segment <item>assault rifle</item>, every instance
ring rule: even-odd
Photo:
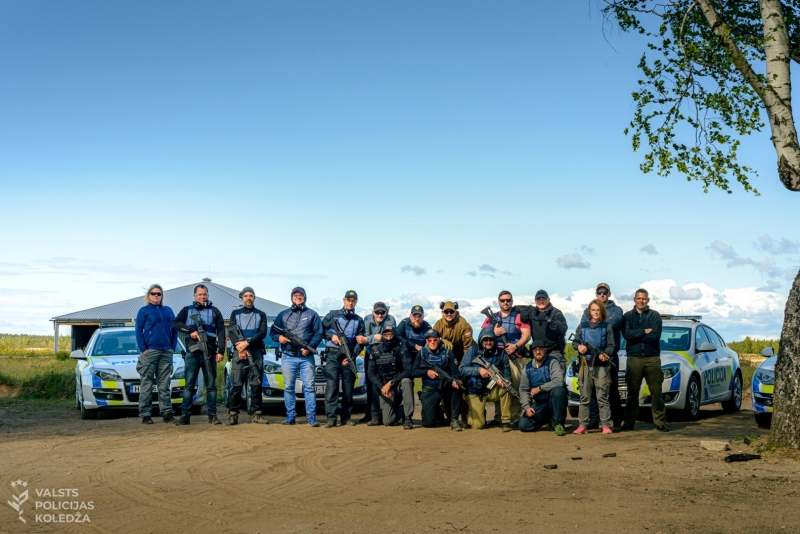
[[[574,337],[574,333],[569,335],[568,341],[572,341],[582,345],[586,346],[588,350],[591,355],[591,359],[589,362],[589,366],[592,367],[596,359],[600,354],[604,354],[604,352],[592,343]],[[616,366],[611,359],[610,355],[608,362],[610,366],[615,367]],[[585,355],[579,355],[582,357]]]
[[[210,356],[208,349],[208,337],[202,322],[200,314],[195,314],[190,316],[197,326],[197,333],[200,340],[194,340],[191,336],[187,336],[186,341],[186,345],[189,352],[202,352],[205,361],[207,364]]]
[[[345,358],[348,362],[351,371],[354,377],[357,375],[357,368],[355,358],[352,354],[347,338],[338,321],[336,318],[333,319],[333,325],[340,343],[339,346],[344,352]]]
[[[295,346],[297,350],[303,349],[307,351],[311,354],[318,355],[318,353],[316,349],[305,342],[293,333],[283,328],[277,327],[274,323],[271,327],[273,332],[288,339],[290,344]]]
[[[236,351],[236,343],[247,340],[238,324],[233,324],[228,327],[228,336],[230,339],[233,347],[233,351],[238,354],[238,351]],[[246,354],[248,365],[245,369],[255,367],[255,364],[249,351],[250,350],[245,350]]]
[[[487,389],[491,389],[497,383],[502,384],[505,389],[519,400],[519,393],[513,388],[512,383],[503,376],[499,369],[482,355],[478,354],[472,359],[472,363],[478,364],[489,372],[491,376],[491,380],[487,386]]]
[[[439,375],[439,378],[443,378],[445,380],[449,383],[455,382],[459,386],[455,389],[464,389],[463,383],[459,380],[454,377],[438,365],[433,363],[424,357],[420,353],[420,356],[425,365],[431,369]]]
[[[480,313],[486,316],[489,320],[492,327],[502,327],[502,322],[492,312],[491,308],[487,305]],[[509,341],[505,333],[497,337],[497,340],[503,343],[505,346],[509,344]]]

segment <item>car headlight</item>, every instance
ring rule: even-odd
[[[272,365],[265,365],[264,368],[264,373],[269,374],[278,374],[282,372],[281,368],[280,366]]]
[[[774,385],[774,373],[769,373],[765,371],[757,371],[755,374],[755,378],[765,385]]]
[[[680,372],[680,364],[674,363],[675,364],[670,364],[662,366],[662,370],[664,379],[668,379],[672,378]]]
[[[181,379],[185,379],[185,369],[180,369],[172,375],[172,379],[177,380]]]
[[[102,380],[109,381],[121,381],[122,379],[120,375],[113,370],[97,369],[93,369],[91,374],[98,377]]]
[[[362,359],[357,359],[356,362],[356,368],[358,373],[363,373],[364,371],[364,364]]]

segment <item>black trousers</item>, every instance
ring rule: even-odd
[[[231,364],[231,395],[227,405],[230,412],[239,413],[239,409],[242,399],[242,390],[246,380],[249,388],[250,406],[248,413],[251,415],[257,411],[261,411],[262,407],[263,355],[263,350],[248,348],[255,366],[249,368],[249,359],[241,360],[238,358],[238,354],[234,349]]]
[[[449,416],[451,422],[456,421],[461,410],[461,392],[453,388],[452,384],[444,383],[439,387],[424,385],[421,392],[420,398],[422,406],[422,422],[424,427],[432,427],[437,425],[441,421],[437,421],[439,413],[439,406],[443,398],[449,399],[450,405],[450,411]]]
[[[369,368],[372,363],[369,356],[364,359],[364,370],[365,382],[367,399],[367,403],[365,411],[364,422],[374,419],[380,421],[382,417],[382,413],[380,405],[380,391],[368,378],[368,374]]]
[[[610,373],[611,387],[609,393],[609,398],[611,413],[611,419],[614,425],[618,426],[622,423],[624,416],[624,411],[625,407],[621,401],[618,382],[619,362],[619,358],[616,354],[612,356],[611,361],[614,365],[610,366]],[[590,410],[589,425],[599,425],[599,410],[596,398],[593,395],[590,402]]]
[[[346,423],[351,417],[353,402],[353,390],[356,380],[356,376],[352,373],[349,365],[342,365],[336,358],[336,354],[328,355],[325,367],[326,380],[325,399],[325,408],[327,420],[336,420],[336,412],[339,402],[339,387],[340,381],[342,386],[341,413],[341,420],[342,424]]]

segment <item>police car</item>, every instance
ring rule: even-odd
[[[662,371],[664,379],[662,385],[662,396],[667,409],[679,411],[682,418],[688,420],[699,420],[700,405],[721,403],[724,411],[739,411],[742,401],[742,374],[737,353],[728,347],[722,338],[711,327],[701,322],[701,316],[679,316],[662,314],[663,326],[660,340]],[[577,361],[567,368],[567,382],[569,393],[569,411],[571,416],[576,417],[580,398]],[[619,391],[624,405],[629,393],[625,381],[626,359],[626,342],[623,338],[619,358]],[[649,407],[652,401],[647,383],[643,381],[639,396],[641,407]]]
[[[136,369],[139,353],[134,327],[111,327],[96,329],[84,350],[74,350],[69,357],[77,360],[75,372],[76,384],[76,409],[80,411],[81,419],[96,419],[99,410],[130,409],[137,409],[140,393],[140,376]],[[183,345],[178,341],[177,349],[173,357],[173,374],[171,380],[171,404],[179,412],[185,382],[183,352]],[[194,401],[193,411],[199,413],[202,403],[202,376],[198,391]],[[154,409],[158,407],[156,385],[152,392]]]
[[[766,347],[761,353],[761,355],[768,358],[758,366],[752,378],[751,389],[753,405],[753,409],[755,420],[758,426],[764,428],[770,428],[771,424],[773,409],[773,398],[775,374],[775,366],[777,358],[772,347]]]
[[[264,406],[284,406],[284,392],[285,386],[280,361],[280,346],[268,337],[264,340],[266,348],[264,356],[264,371],[262,379],[262,402]],[[353,392],[353,402],[357,405],[366,405],[366,376],[364,370],[364,361],[360,355],[356,358],[357,376]],[[325,394],[326,376],[322,359],[319,355],[315,355],[315,387],[317,402],[320,403],[324,402]],[[233,351],[229,344],[228,351],[228,360],[225,365],[224,376],[225,391],[226,399],[229,399],[232,386],[230,375],[230,358]],[[302,381],[298,375],[294,385],[294,389],[297,403],[306,404],[302,389]],[[239,409],[250,409],[249,386],[245,380],[242,396],[242,405]],[[324,357],[325,349],[324,341],[317,349],[320,355]]]

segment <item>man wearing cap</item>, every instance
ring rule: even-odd
[[[382,418],[384,426],[393,426],[397,421],[396,409],[402,401],[404,417],[404,429],[413,429],[413,419],[414,403],[411,359],[407,349],[400,341],[395,332],[394,326],[386,324],[381,335],[381,341],[373,346],[366,358],[371,361],[368,367],[368,376],[371,383],[375,386],[382,413]],[[377,423],[377,416],[371,420]]]
[[[412,363],[416,361],[420,352],[425,344],[425,333],[432,327],[424,318],[424,309],[421,305],[416,305],[411,308],[409,316],[401,321],[397,328],[397,335],[407,348],[412,359]]]
[[[562,365],[562,378],[566,370],[566,360],[564,354],[566,343],[565,337],[568,327],[566,320],[562,312],[551,304],[548,293],[541,288],[535,295],[535,306],[518,306],[514,309],[523,314],[523,318],[530,324],[532,338],[543,342],[548,356],[552,356]]]
[[[354,312],[357,302],[357,293],[351,290],[346,292],[343,301],[343,307],[338,310],[331,310],[323,320],[323,328],[326,345],[327,360],[325,366],[326,378],[325,405],[327,419],[325,427],[332,428],[336,426],[336,412],[339,402],[339,386],[340,380],[343,388],[341,403],[341,425],[356,426],[356,422],[351,420],[353,397],[353,390],[357,377],[352,373],[341,347],[346,342],[354,359],[359,355],[367,341],[363,319]],[[333,323],[338,323],[344,334],[344,339],[339,337]]]
[[[450,427],[452,431],[461,431],[462,427],[458,420],[461,406],[461,386],[459,382],[460,374],[453,352],[443,344],[439,332],[435,329],[429,329],[426,333],[426,344],[421,351],[419,358],[415,361],[412,375],[422,379],[422,389],[420,397],[422,408],[422,419],[424,427],[432,427],[441,422],[439,408],[440,403],[445,396],[450,399],[451,412],[449,413]],[[433,368],[434,364],[452,376],[455,380],[449,381],[440,375]]]
[[[622,308],[616,305],[614,301],[610,299],[610,286],[606,283],[599,283],[596,288],[596,298],[604,304],[607,314],[606,322],[612,330],[615,346],[610,360],[611,364],[609,371],[611,383],[609,394],[609,399],[612,421],[615,427],[620,427],[624,414],[624,408],[621,402],[618,381],[619,360],[618,353],[620,349],[623,314]],[[596,398],[592,395],[590,406],[589,428],[599,428],[599,409]],[[582,323],[590,321],[588,308],[584,310],[581,320]]]
[[[248,412],[252,416],[252,423],[268,424],[267,420],[262,417],[262,393],[264,341],[267,333],[267,318],[265,313],[255,308],[255,293],[251,287],[246,287],[238,294],[243,303],[242,307],[232,311],[229,321],[229,325],[236,325],[240,328],[245,340],[238,341],[233,348],[233,353],[231,359],[231,397],[228,402],[229,416],[228,425],[238,425],[239,407],[242,399],[241,395],[245,379],[248,383],[251,404]],[[248,353],[253,361],[253,366],[248,368]]]
[[[519,423],[519,430],[523,432],[535,431],[553,421],[553,430],[557,436],[565,436],[564,424],[566,415],[567,393],[563,386],[564,382],[564,372],[562,366],[552,354],[548,354],[546,348],[547,343],[543,340],[535,339],[532,343],[533,360],[526,365],[522,374],[520,382],[520,394],[523,413]]]
[[[482,329],[479,335],[479,344],[470,346],[460,364],[460,371],[465,380],[468,409],[467,423],[470,427],[479,430],[486,426],[485,406],[488,401],[498,404],[503,432],[511,431],[511,400],[513,396],[506,391],[503,383],[499,382],[492,384],[490,371],[479,365],[472,362],[479,354],[500,370],[506,380],[511,381],[510,363],[505,351],[497,346],[496,340],[492,326],[487,326]]]
[[[472,335],[472,328],[466,320],[459,315],[457,302],[451,301],[446,301],[440,304],[440,308],[442,311],[442,318],[435,323],[433,328],[439,332],[442,342],[452,351],[455,356],[457,363],[460,363],[466,351],[474,342]]]
[[[284,383],[284,399],[287,415],[282,424],[291,425],[295,424],[297,415],[295,385],[298,374],[301,380],[308,424],[315,428],[319,426],[316,417],[315,362],[314,356],[305,349],[299,349],[284,336],[271,331],[270,335],[273,341],[281,344],[281,366]],[[278,314],[272,325],[292,333],[310,346],[316,348],[321,342],[323,335],[322,323],[318,314],[306,306],[306,291],[301,287],[295,287],[291,294],[292,306]]]
[[[513,297],[510,291],[502,290],[498,296],[499,311],[494,313],[495,318],[500,321],[500,325],[492,328],[496,337],[505,335],[509,342],[509,346],[505,346],[497,339],[498,348],[504,351],[508,356],[510,373],[513,387],[518,390],[522,371],[530,359],[526,357],[525,345],[531,338],[531,325],[525,321],[517,310],[513,309]],[[512,395],[511,400],[511,426],[517,426],[522,412],[519,400]],[[495,414],[494,423],[501,424],[501,407],[499,401],[495,406]],[[492,326],[488,316],[483,323],[482,328]]]
[[[364,319],[365,329],[365,337],[367,338],[365,363],[365,374],[369,377],[369,366],[371,362],[368,356],[371,353],[374,346],[382,342],[382,333],[387,326],[395,327],[396,323],[395,318],[389,314],[389,307],[383,302],[376,302],[373,307],[373,312]],[[372,382],[367,380],[365,384],[367,393],[367,404],[364,417],[359,422],[366,423],[371,426],[380,425],[381,409],[378,398],[380,394],[380,388],[373,388]]]
[[[222,361],[225,344],[225,332],[224,317],[209,299],[207,286],[199,283],[194,289],[194,302],[180,311],[173,322],[173,328],[186,336],[185,343],[187,351],[185,358],[185,386],[183,395],[181,416],[176,424],[183,425],[190,425],[190,420],[193,398],[197,390],[196,384],[200,370],[203,372],[208,424],[222,424],[217,417],[217,390],[216,386],[217,368],[216,363]],[[208,340],[207,352],[210,359],[205,359],[198,331],[198,325],[194,320],[198,317]]]

